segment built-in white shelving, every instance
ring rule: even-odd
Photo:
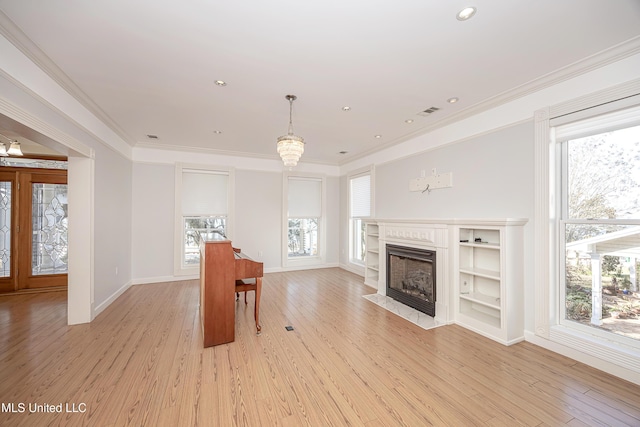
[[[511,224],[490,226],[472,225],[457,225],[454,230],[454,237],[457,248],[454,252],[454,299],[456,323],[481,334],[507,345],[524,340],[523,307],[523,238],[522,223]]]
[[[377,288],[379,294],[386,295],[386,245],[391,244],[432,250],[436,251],[437,278],[436,319],[444,324],[455,323],[506,345],[524,340],[524,226],[528,220],[513,218],[495,219],[459,219],[381,220],[369,219],[365,221],[365,284]]]
[[[377,288],[380,274],[379,255],[380,250],[379,245],[379,227],[377,223],[373,222],[365,222],[365,240],[366,244],[365,265],[365,284]]]

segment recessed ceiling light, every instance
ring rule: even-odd
[[[404,121],[406,122],[405,123],[409,124],[413,123],[414,120],[412,119],[408,119]]]
[[[382,135],[375,135],[374,138],[378,139],[382,138]]]
[[[342,110],[345,111],[350,111],[351,109],[351,107],[347,106],[342,107]]]
[[[447,99],[447,102],[452,104],[458,102],[459,98],[455,97],[454,97]]]
[[[340,151],[339,154],[343,155],[348,153],[348,151]]]
[[[459,12],[456,17],[459,21],[465,21],[469,19],[474,16],[476,12],[476,8],[474,7],[466,7]]]
[[[160,138],[157,135],[153,134],[147,134],[148,139],[154,139],[156,140]]]
[[[224,81],[220,80],[216,80],[215,83],[216,85],[221,86],[225,86],[228,84]]]
[[[216,134],[222,134],[222,131],[218,130],[214,130],[213,133]]]

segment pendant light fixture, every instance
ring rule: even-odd
[[[0,143],[0,157],[6,157],[10,155],[13,156],[23,156],[20,146],[20,144],[17,140],[13,140],[9,138],[4,135],[0,134],[4,138],[8,140],[9,144],[8,150],[7,147],[4,143]]]
[[[277,151],[281,157],[286,167],[292,168],[296,165],[304,151],[304,141],[302,137],[293,134],[292,117],[292,103],[298,98],[294,95],[286,95],[285,98],[290,102],[290,116],[288,134],[277,138]]]

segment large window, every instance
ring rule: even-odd
[[[204,167],[178,165],[176,172],[176,203],[177,215],[176,238],[179,243],[178,253],[179,261],[176,265],[179,273],[194,273],[199,264],[200,257],[199,250],[201,236],[205,233],[217,232],[227,236],[229,232],[229,220],[230,171],[213,168],[209,169]]]
[[[319,241],[322,213],[322,179],[313,177],[300,177],[288,176],[288,187],[287,243],[287,258],[308,257],[314,257],[319,256]]]
[[[640,265],[640,106],[618,110],[560,124],[552,128],[555,136],[557,167],[557,217],[559,268],[559,324],[608,339],[640,346],[640,295],[636,271]]]
[[[364,265],[366,249],[364,219],[370,217],[371,213],[371,172],[367,172],[349,177],[349,230],[350,242],[349,246],[350,258],[350,262],[360,265]]]

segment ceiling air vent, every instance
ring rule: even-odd
[[[441,108],[435,107],[431,107],[427,109],[418,113],[418,115],[425,116],[427,116],[439,110]]]
[[[146,135],[148,139],[156,140],[160,138],[156,135],[150,134],[148,134]]]

